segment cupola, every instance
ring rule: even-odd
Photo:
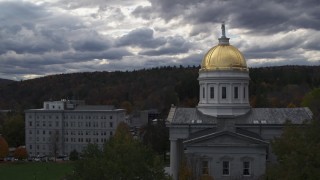
[[[222,35],[219,39],[219,43],[208,51],[205,55],[202,61],[201,68],[199,71],[199,85],[200,89],[199,102],[197,108],[203,114],[216,117],[234,117],[246,114],[250,111],[249,97],[249,93],[248,89],[249,85],[249,73],[244,56],[240,51],[229,43],[229,38],[226,37],[225,32],[225,26],[223,23],[221,27],[222,31]]]

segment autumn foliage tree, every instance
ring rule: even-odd
[[[16,148],[15,152],[14,153],[14,157],[19,160],[22,160],[27,158],[28,156],[28,155],[27,151],[25,147],[19,146],[21,147]]]
[[[0,134],[0,159],[1,159],[5,158],[8,154],[9,150],[9,147],[7,142]]]

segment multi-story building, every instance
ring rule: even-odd
[[[129,118],[128,124],[129,124],[131,128],[140,128],[147,125],[147,124],[151,124],[156,120],[160,119],[161,117],[161,115],[159,111],[155,109],[151,109],[149,110],[145,110],[133,113]]]
[[[88,143],[93,143],[97,144],[101,147],[114,133],[118,125],[121,121],[125,121],[125,110],[121,109],[116,109],[112,106],[107,106],[85,105],[84,101],[74,100],[62,100],[60,101],[50,101],[44,102],[42,109],[30,109],[25,111],[25,134],[26,148],[30,156],[43,156],[68,155],[71,151],[76,150],[80,152],[86,147]]]

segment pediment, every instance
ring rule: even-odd
[[[227,146],[233,145],[237,146],[239,145],[244,146],[251,145],[268,144],[267,142],[260,139],[256,139],[256,138],[237,133],[226,131],[224,132],[212,133],[184,141],[184,143],[188,144],[188,146],[224,146],[229,145]]]

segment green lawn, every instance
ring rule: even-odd
[[[73,168],[72,163],[67,163],[65,162],[61,163],[57,163],[49,162],[51,163],[41,162],[36,162],[10,163],[6,163],[0,162],[0,171],[1,179],[6,180],[58,180],[63,178],[66,173],[71,173]]]

